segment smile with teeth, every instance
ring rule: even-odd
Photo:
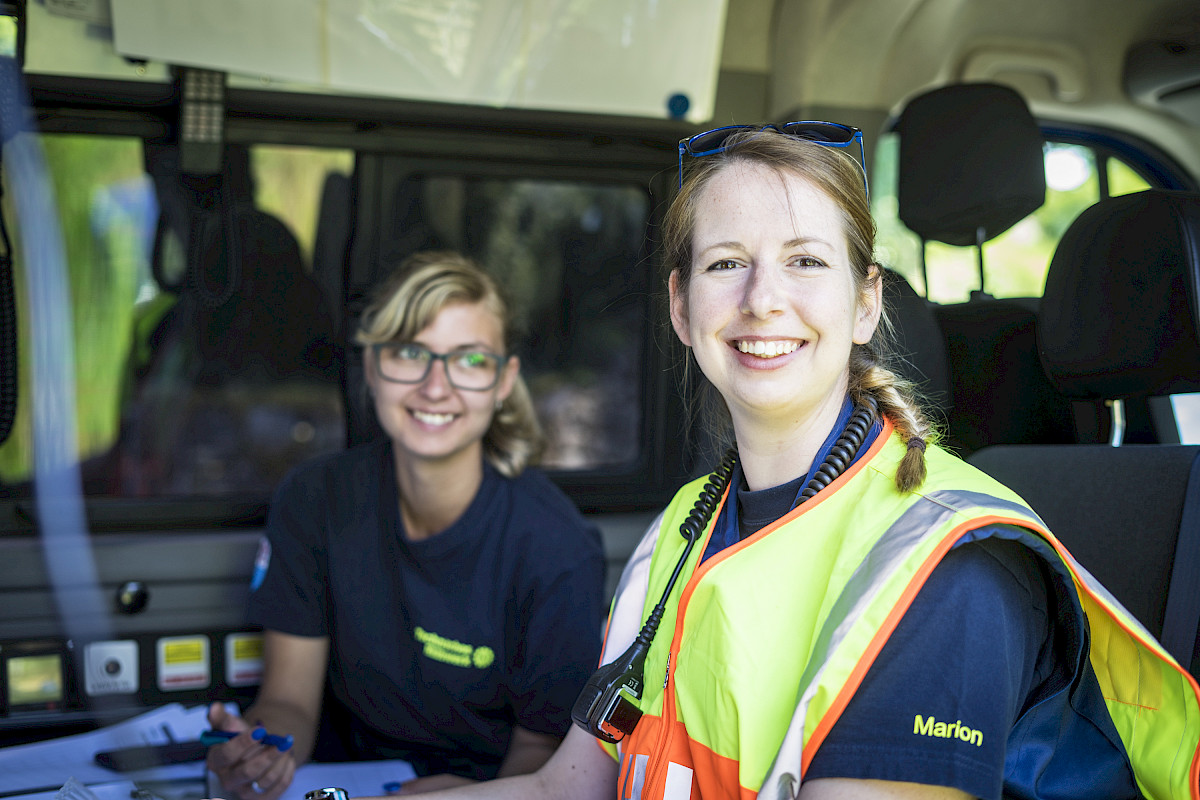
[[[749,341],[739,340],[736,344],[740,352],[763,358],[773,358],[793,352],[800,347],[800,342],[794,340],[778,341]]]
[[[443,413],[437,413],[414,410],[410,413],[420,422],[430,425],[439,426],[448,424],[455,418],[455,414]]]

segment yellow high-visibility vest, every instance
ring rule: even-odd
[[[690,555],[646,659],[642,717],[632,735],[610,752],[620,760],[619,799],[744,798],[793,798],[806,768],[934,567],[966,533],[989,526],[1020,526],[1014,533],[1071,580],[1091,629],[1090,658],[1115,727],[1125,746],[1141,790],[1148,800],[1200,800],[1200,688],[1131,614],[1083,569],[1016,494],[954,456],[932,446],[927,451],[928,478],[916,492],[900,493],[893,478],[906,447],[888,422],[865,456],[819,494],[770,525],[697,566],[714,522]],[[606,660],[625,650],[660,597],[686,543],[677,531],[699,495],[704,478],[682,488],[633,553],[619,584],[606,638]],[[947,734],[966,739],[978,733],[959,725]]]

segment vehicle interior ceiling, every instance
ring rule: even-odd
[[[32,81],[38,121],[56,132],[127,134],[147,141],[142,157],[161,209],[154,245],[174,267],[156,283],[179,288],[180,303],[149,321],[150,341],[200,355],[184,364],[174,349],[140,363],[141,388],[121,422],[125,454],[84,464],[93,533],[94,556],[106,594],[152,575],[149,605],[116,620],[116,633],[133,637],[180,630],[237,631],[271,480],[292,462],[377,435],[347,332],[386,265],[414,249],[436,245],[504,256],[534,332],[522,362],[547,420],[568,419],[550,473],[605,533],[610,589],[642,531],[680,478],[711,466],[703,443],[684,449],[684,409],[659,335],[666,329],[649,271],[627,268],[653,262],[651,227],[675,178],[675,140],[696,130],[754,121],[833,120],[863,129],[872,186],[896,185],[877,205],[911,243],[913,257],[901,265],[887,245],[880,252],[905,374],[923,388],[950,449],[1015,487],[1077,556],[1194,673],[1200,666],[1200,520],[1197,446],[1181,442],[1170,395],[1200,391],[1200,53],[1200,9],[1186,0],[728,0],[712,120],[701,124],[418,103],[329,103],[329,120],[287,109],[287,94],[232,91],[224,169],[240,200],[221,199],[200,234],[184,206],[199,195],[179,174],[158,87],[136,86],[107,105],[59,78]],[[1161,249],[1132,255],[1111,237],[1096,251],[1083,246],[1097,235],[1082,205],[1037,281],[1013,284],[1014,265],[997,241],[1046,204],[1043,137],[1128,162],[1150,189],[1182,190],[1178,197],[1131,209],[1121,196],[1098,210],[1130,239],[1153,234]],[[0,555],[20,579],[0,578],[0,643],[60,636],[27,488],[0,482]],[[308,255],[298,255],[296,235],[253,202],[245,149],[262,144],[345,150],[321,182]],[[253,262],[245,283],[284,299],[294,315],[286,320],[248,300],[228,305],[220,295],[230,271]],[[1152,336],[1130,356],[1120,345],[1152,316],[1170,327],[1172,340]],[[1104,316],[1116,320],[1096,351],[1063,339],[1062,330],[1093,331]],[[965,278],[946,293],[942,247],[966,250]],[[295,339],[265,360],[242,359],[237,341]],[[222,252],[226,272],[189,274],[190,252]],[[574,385],[563,367],[593,358],[599,385]],[[156,460],[164,447],[187,451],[192,469],[176,471]],[[505,214],[509,226],[537,244],[495,243]],[[247,400],[270,392],[271,414],[248,414]],[[145,705],[191,695],[146,691],[136,699]],[[592,182],[586,203],[561,184]],[[893,155],[871,161],[875,144],[887,141]],[[59,724],[44,714],[14,727]],[[1109,173],[1092,165],[1103,198]],[[1129,269],[1109,271],[1107,259],[1123,259]],[[528,182],[514,190],[503,182],[515,174]],[[590,219],[621,220],[597,232]],[[1082,282],[1097,287],[1091,296],[1072,292]],[[1153,514],[1128,499],[1141,491]],[[570,421],[583,405],[588,425]],[[596,441],[622,439],[597,453]]]

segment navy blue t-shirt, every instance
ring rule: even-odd
[[[1064,800],[1122,800],[1140,797],[1127,756],[1104,705],[1099,684],[1086,655],[1088,634],[1082,610],[1061,576],[1029,548],[1013,540],[1015,530],[1001,527],[982,529],[953,548],[931,574],[812,760],[803,780],[822,778],[875,779],[954,787],[985,800],[1013,797]],[[743,539],[787,513],[812,475],[776,487],[750,492],[735,471],[735,503],[728,505],[712,536],[732,528]],[[850,415],[845,410],[813,464],[823,460]],[[873,429],[857,454],[863,455],[880,430]],[[705,557],[733,542],[711,543]]]
[[[250,600],[250,621],[292,635],[332,637],[324,729],[335,728],[345,758],[406,758],[421,775],[448,771],[479,779],[493,778],[506,752],[514,724],[539,733],[565,735],[571,706],[598,659],[604,606],[603,589],[605,563],[598,533],[540,471],[527,470],[515,479],[506,479],[485,463],[483,484],[462,518],[443,533],[417,542],[403,536],[391,444],[383,440],[303,464],[288,476],[277,491],[268,519],[269,567]]]

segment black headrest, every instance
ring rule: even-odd
[[[975,83],[944,86],[911,99],[899,118],[897,129],[900,135],[898,198],[900,220],[924,239],[960,246],[976,244],[977,229],[984,229],[984,240],[994,238],[1044,204],[1045,182],[1042,148],[1043,138],[1022,97],[1012,89],[998,84]]]
[[[1109,399],[1200,391],[1200,194],[1154,190],[1102,200],[1082,213],[1062,237],[1050,265],[1038,323],[1039,346],[1044,367],[1059,391],[1074,398]]]

